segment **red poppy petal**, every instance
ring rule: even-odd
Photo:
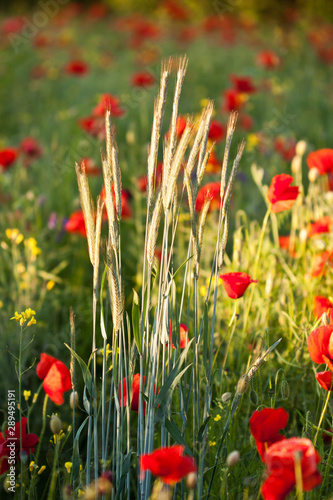
[[[293,488],[295,484],[294,474],[283,471],[283,474],[277,475],[273,474],[268,477],[264,483],[261,490],[262,495],[265,500],[283,500]]]
[[[63,404],[64,400],[63,393],[71,389],[71,378],[70,373],[67,367],[60,361],[56,361],[51,367],[48,373],[43,382],[43,387],[45,391],[53,402],[59,405]]]
[[[333,390],[332,377],[332,372],[328,371],[323,371],[325,372],[319,372],[315,374],[316,379],[321,386],[322,387],[326,390],[328,391],[332,391]]]
[[[281,437],[279,434],[280,430],[286,427],[289,418],[289,414],[282,408],[274,409],[266,408],[260,411],[255,411],[249,420],[251,432],[256,441],[266,442],[271,441],[275,441]]]
[[[323,354],[328,354],[328,347],[331,335],[333,331],[333,325],[324,326],[318,328],[311,332],[308,338],[308,348],[311,359],[316,363],[322,363],[324,362],[323,358]]]
[[[56,360],[57,359],[45,353],[41,353],[41,358],[39,363],[37,364],[36,369],[36,373],[38,377],[42,380],[45,378],[48,372],[52,365]]]

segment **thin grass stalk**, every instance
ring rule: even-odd
[[[76,374],[75,357],[73,352],[76,352],[76,347],[75,324],[75,318],[72,307],[70,307],[70,334],[71,346],[72,352],[71,350],[70,372],[71,376],[73,405],[72,412],[72,425],[73,447],[74,451],[75,435],[75,431],[76,427],[75,422],[75,394]],[[75,484],[74,477],[72,482],[73,494],[74,499]]]
[[[94,265],[95,257],[94,253],[95,245],[95,234],[94,211],[89,186],[88,177],[83,163],[80,167],[76,162],[75,166],[80,198],[80,202],[82,209],[86,228],[89,257],[92,265]]]

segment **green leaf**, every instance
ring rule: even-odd
[[[64,345],[66,346],[75,357],[79,364],[81,369],[84,381],[85,384],[89,393],[92,397],[96,396],[93,385],[92,380],[92,376],[86,364],[78,354],[73,350],[65,343]]]
[[[81,425],[78,430],[75,437],[73,445],[73,454],[72,461],[73,465],[72,468],[73,482],[74,480],[75,482],[79,475],[80,467],[80,460],[79,445],[79,441],[80,435],[85,426],[88,421],[89,417],[86,417],[86,418]]]
[[[123,490],[125,485],[126,477],[130,469],[130,464],[132,452],[129,452],[126,457],[124,461],[123,467],[123,471],[117,488],[116,500],[118,500]]]
[[[141,355],[141,343],[140,322],[140,302],[139,297],[136,291],[133,288],[133,294],[132,315],[132,320],[134,339],[136,343],[139,352]]]
[[[185,448],[186,453],[190,455],[191,456],[193,456],[193,454],[186,442],[180,431],[174,421],[171,419],[169,420],[166,416],[165,421],[165,425],[169,433],[175,441],[179,444],[184,446]]]

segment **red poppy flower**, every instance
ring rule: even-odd
[[[278,55],[272,51],[262,51],[257,55],[256,59],[256,63],[260,66],[266,69],[273,69],[277,68],[280,64],[280,59]]]
[[[65,72],[70,75],[78,76],[82,76],[86,75],[89,71],[89,66],[83,61],[79,60],[75,60],[70,62],[65,66]]]
[[[140,374],[138,373],[134,375],[132,385],[132,391],[131,410],[137,413],[139,412],[139,404],[140,382]],[[127,404],[127,381],[124,377],[122,384],[122,390],[124,392],[120,395],[118,391],[118,397],[120,397],[120,407],[125,407]],[[143,415],[146,415],[146,402],[143,397],[142,401],[143,407]],[[142,378],[142,390],[144,390],[145,380],[145,375]],[[154,386],[154,394],[155,392],[155,384]]]
[[[333,303],[327,298],[323,296],[315,296],[314,301],[314,313],[315,317],[319,319],[322,315],[322,314],[326,312],[326,314],[328,310],[333,307]]]
[[[139,87],[150,87],[155,84],[156,80],[154,76],[151,73],[147,72],[138,72],[140,73],[135,73],[132,77],[131,82],[132,86]]]
[[[208,138],[216,142],[220,141],[224,138],[225,134],[225,126],[216,120],[212,120],[209,131],[208,136]]]
[[[273,177],[268,193],[267,197],[271,204],[271,208],[274,213],[278,213],[291,208],[295,202],[296,199],[299,193],[299,188],[296,186],[289,186],[293,181],[293,177],[289,175],[285,174],[281,174]]]
[[[250,77],[239,77],[231,74],[230,78],[233,84],[234,88],[238,91],[242,93],[251,93],[256,92],[256,89],[252,82],[252,78]]]
[[[17,150],[13,148],[6,148],[4,149],[0,149],[0,166],[2,170],[6,170],[16,161],[18,154]]]
[[[182,135],[186,127],[186,119],[184,116],[180,115],[181,116],[178,116],[176,124],[176,133],[178,138],[180,138]]]
[[[102,172],[100,168],[96,166],[95,162],[92,158],[86,157],[88,158],[83,158],[80,163],[80,167],[82,171],[83,171],[88,175],[94,176],[98,176],[102,174]]]
[[[115,117],[120,117],[124,115],[125,111],[120,106],[119,99],[114,96],[110,94],[103,94],[101,97],[99,102],[93,111],[93,115],[97,116],[101,116],[104,118],[106,111],[110,110],[111,115]]]
[[[25,21],[23,17],[16,16],[18,17],[10,17],[3,20],[0,27],[1,31],[4,35],[17,34],[19,34],[22,30],[25,24]]]
[[[43,383],[43,387],[45,392],[55,404],[60,405],[64,404],[64,398],[63,393],[72,389],[70,372],[69,371],[65,364],[60,361],[56,360],[52,365],[45,378]]]
[[[169,18],[170,18],[177,21],[186,21],[189,17],[189,13],[182,5],[182,4],[173,0],[165,0],[162,4]]]
[[[299,453],[302,476],[302,482],[304,491],[310,491],[321,483],[322,478],[317,468],[317,466],[321,459],[319,455],[316,451],[311,441],[305,438],[301,438],[293,437],[293,438],[282,440],[270,446],[266,452],[265,460],[268,476],[262,487],[261,492],[265,500],[283,500],[291,492],[294,487],[296,482],[295,475],[295,455]]]
[[[201,211],[207,198],[210,198],[211,200],[209,211],[211,211],[215,209],[219,210],[221,203],[220,191],[221,187],[220,182],[212,182],[205,185],[199,189],[196,201],[196,205],[195,207],[196,211]]]
[[[286,161],[291,161],[294,156],[295,156],[296,152],[296,143],[294,139],[288,138],[280,137],[275,140],[274,144],[274,148],[277,153],[279,153],[282,158]]]
[[[42,380],[44,380],[46,376],[52,365],[57,359],[45,353],[41,353],[41,358],[39,362],[36,367],[36,373],[38,377]]]
[[[243,93],[235,89],[228,89],[224,91],[223,98],[224,102],[223,109],[225,112],[229,112],[240,109],[246,100]]]
[[[264,461],[266,450],[274,443],[286,438],[278,433],[287,426],[289,415],[283,408],[274,409],[266,408],[262,410],[254,412],[249,420],[251,432],[255,440],[260,457]]]
[[[319,234],[328,233],[330,232],[333,221],[333,219],[332,218],[328,216],[324,216],[314,222],[309,224],[307,229],[309,238]]]
[[[194,458],[188,457],[184,457],[183,454],[185,447],[177,445],[177,446],[161,448],[154,451],[153,453],[140,456],[140,477],[144,477],[145,470],[150,470],[153,475],[157,476],[166,484],[174,484],[180,481],[180,480],[191,472],[196,472],[197,470],[196,464]]]
[[[287,236],[280,236],[279,239],[280,248],[287,251],[292,257],[295,257],[296,255],[294,244],[291,248],[290,245],[290,237],[289,235]]]
[[[307,162],[309,169],[316,168],[321,176],[322,175],[333,172],[333,149],[321,149],[308,154]]]
[[[79,234],[84,237],[86,237],[86,231],[84,218],[83,213],[81,210],[79,210],[73,213],[72,213],[70,217],[64,226],[65,230],[70,233],[75,233]]]
[[[309,336],[307,341],[309,353],[311,358],[314,362],[319,364],[324,363],[333,371],[333,325],[323,325],[311,332]]]
[[[122,211],[121,215],[122,219],[126,219],[131,217],[132,215],[132,210],[129,203],[130,195],[129,191],[125,189],[122,189],[121,196],[121,207]],[[102,190],[100,195],[102,200],[105,201],[105,186],[103,186]],[[112,187],[113,198],[115,209],[116,207],[116,203],[115,194],[113,186]],[[105,207],[105,212],[103,216],[104,219],[107,219],[107,212]]]
[[[333,251],[328,250],[320,254],[314,256],[312,267],[310,275],[312,276],[310,277],[315,277],[322,276],[325,272],[325,268],[327,263],[333,263]]]
[[[333,391],[333,383],[332,379],[333,375],[331,371],[325,371],[323,372],[317,372],[315,375],[316,379],[321,386],[322,387],[326,390],[329,391]]]
[[[32,434],[26,434],[27,421],[27,417],[21,417],[21,424],[17,422],[14,427],[14,430],[6,430],[4,435],[0,432],[0,476],[9,469],[10,465],[8,461],[8,457],[13,458],[13,442],[15,445],[15,464],[20,460],[20,440],[21,432],[20,428],[22,425],[22,449],[27,456],[34,452],[35,448],[39,441],[38,435]]]
[[[240,128],[244,129],[244,130],[248,131],[252,130],[254,125],[254,121],[252,117],[250,115],[246,114],[242,114],[239,119],[239,124]]]
[[[211,174],[215,173],[219,173],[221,169],[222,164],[221,160],[218,159],[214,151],[213,150],[210,154],[206,168],[206,173]]]
[[[243,272],[231,272],[229,273],[221,274],[220,277],[222,279],[224,288],[228,296],[233,299],[237,299],[243,296],[246,290],[251,283],[257,283],[257,280],[252,280],[250,276]]]
[[[187,326],[185,324],[181,323],[180,326],[180,348],[182,349],[186,347],[188,345],[189,341],[187,330]],[[169,319],[169,324],[170,342],[171,340],[171,319]],[[176,348],[174,344],[172,342],[172,348],[174,349]]]
[[[160,163],[158,163],[156,167],[155,178],[154,183],[155,187],[159,186],[162,182],[163,164],[161,161]],[[140,191],[145,192],[147,188],[147,176],[145,175],[146,176],[142,176],[137,179],[137,183]]]
[[[43,150],[41,146],[34,138],[30,137],[27,137],[21,141],[20,145],[20,149],[24,154],[30,158],[38,158],[42,156],[43,152]]]

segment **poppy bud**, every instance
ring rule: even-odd
[[[307,239],[308,235],[308,233],[307,229],[303,228],[300,232],[299,235],[299,239],[301,243],[305,243]]]
[[[239,451],[236,450],[228,454],[226,461],[226,463],[229,468],[235,466],[240,460],[240,455]]]
[[[303,156],[306,151],[307,146],[306,141],[302,140],[300,141],[298,141],[296,145],[296,154],[300,156]]]
[[[292,159],[291,167],[291,171],[295,174],[297,174],[301,169],[301,157],[297,155]]]
[[[289,383],[285,380],[283,380],[281,384],[281,389],[280,387],[281,395],[281,396],[283,400],[287,400],[288,399],[290,394],[290,390]]]
[[[250,381],[248,376],[245,373],[239,380],[237,386],[237,393],[240,395],[244,394],[247,390],[249,386]]]
[[[77,407],[78,405],[78,395],[77,391],[73,391],[70,395],[70,407],[73,409]]]
[[[330,323],[330,321],[327,313],[325,312],[324,312],[321,317],[322,326],[323,325],[328,326]]]
[[[51,417],[50,422],[50,428],[53,434],[60,434],[63,428],[63,425],[61,419],[55,414],[54,413]]]
[[[222,402],[222,403],[226,403],[227,402],[231,399],[232,395],[230,392],[227,392],[223,394],[221,398]]]
[[[186,484],[188,488],[188,489],[193,490],[196,488],[197,482],[197,473],[193,472],[190,472],[186,477]]]
[[[320,174],[320,173],[317,168],[312,168],[309,170],[308,177],[310,182],[315,182],[319,176]]]

